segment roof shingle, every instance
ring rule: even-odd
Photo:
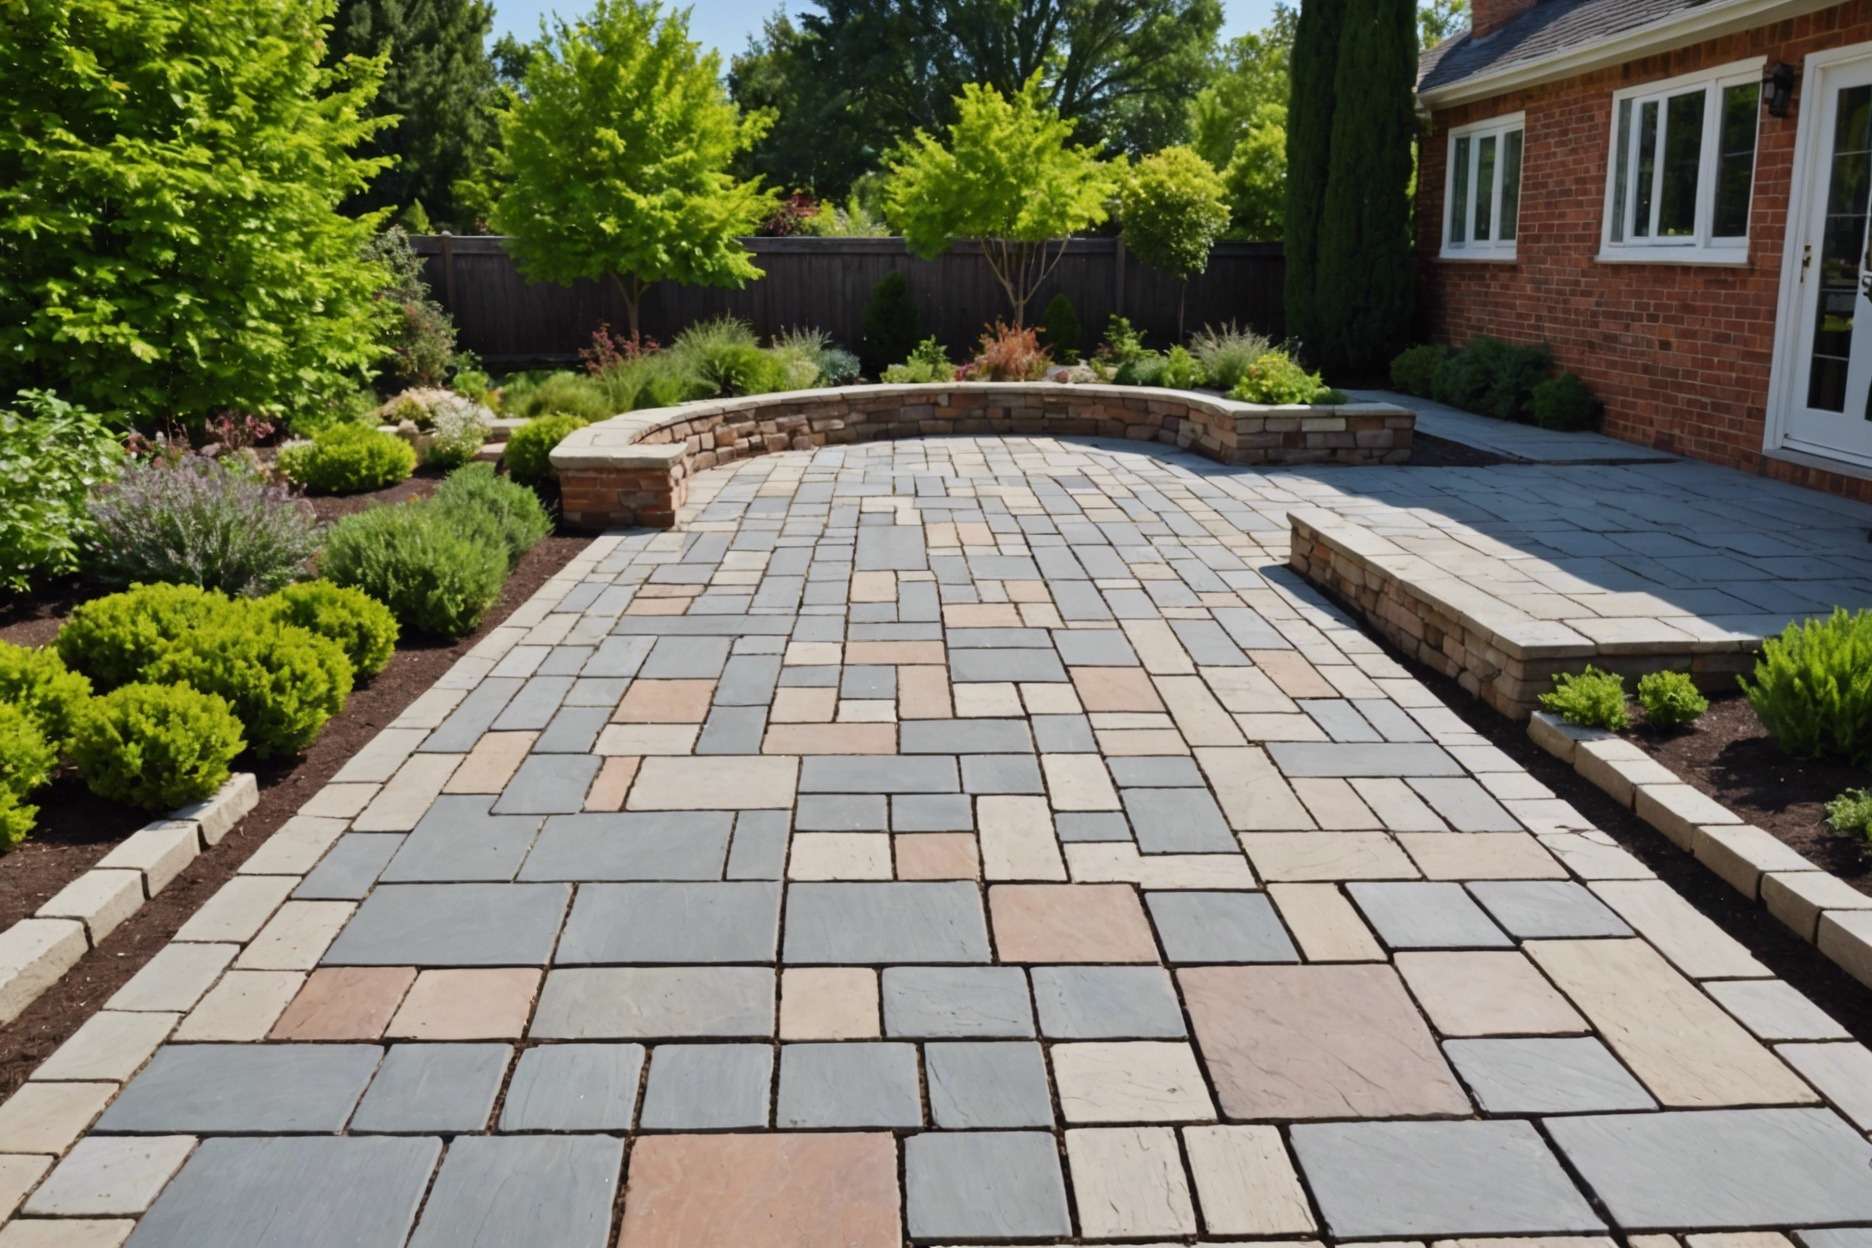
[[[1424,52],[1420,60],[1418,90],[1422,92],[1450,86],[1476,76],[1532,61],[1577,46],[1636,29],[1704,4],[1709,0],[1536,0],[1536,4],[1479,40],[1467,30]]]

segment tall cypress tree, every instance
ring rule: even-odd
[[[1301,4],[1290,61],[1290,87],[1286,134],[1287,156],[1285,247],[1285,301],[1287,332],[1310,353],[1316,336],[1315,297],[1321,242],[1321,205],[1327,190],[1340,36],[1347,0],[1306,0]]]
[[[1413,98],[1418,52],[1418,28],[1414,0],[1346,0],[1334,81],[1337,104],[1332,119],[1326,192],[1319,206],[1320,228],[1311,314],[1311,353],[1321,366],[1342,376],[1374,373],[1409,342],[1414,301],[1415,280],[1410,198],[1415,120]]]

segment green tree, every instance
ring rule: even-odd
[[[61,0],[8,6],[0,34],[0,73],[8,104],[0,123],[0,394],[43,387],[74,403],[147,425],[167,416],[194,421],[220,409],[240,409],[276,418],[356,389],[381,351],[373,342],[384,309],[373,296],[386,275],[360,255],[376,223],[337,211],[384,163],[355,154],[385,123],[365,116],[383,69],[382,60],[352,57],[322,68],[333,0],[253,0],[214,6],[191,0]]]
[[[688,35],[687,9],[665,13],[657,0],[598,0],[591,14],[573,23],[558,19],[545,45],[527,63],[523,91],[511,97],[501,116],[500,191],[492,219],[510,240],[520,270],[537,280],[567,284],[584,279],[611,279],[626,303],[630,334],[639,335],[642,295],[656,282],[737,287],[762,275],[739,240],[773,209],[774,195],[729,173],[730,162],[759,135],[765,119],[743,116],[721,87],[719,56],[700,54]]]
[[[1415,122],[1413,92],[1417,63],[1417,21],[1410,0],[1346,0],[1334,84],[1338,102],[1332,118],[1326,188],[1318,210],[1320,219],[1310,347],[1323,368],[1355,374],[1374,372],[1408,344],[1414,303],[1414,258],[1410,226]]]
[[[1228,43],[1207,82],[1189,103],[1190,145],[1212,165],[1223,169],[1234,159],[1237,147],[1269,122],[1284,127],[1290,84],[1290,65],[1298,16],[1295,9],[1284,3],[1276,3],[1270,23],[1262,30],[1238,36]]]
[[[1340,31],[1349,0],[1310,0],[1302,6],[1296,24],[1290,64],[1291,86],[1286,126],[1285,251],[1284,297],[1287,333],[1308,349],[1316,335],[1315,302],[1321,241],[1319,219],[1327,187],[1334,112]]]
[[[1027,304],[1061,259],[1067,236],[1105,221],[1115,172],[1090,149],[1069,143],[1072,126],[1047,104],[1038,74],[1011,97],[985,84],[967,84],[956,102],[956,121],[947,128],[947,144],[921,130],[890,159],[886,196],[886,215],[914,253],[931,259],[960,239],[979,239],[988,266],[1009,300],[1016,328],[1023,326]]]
[[[386,55],[383,85],[369,113],[392,121],[369,145],[368,154],[392,157],[394,162],[347,206],[354,210],[388,208],[401,215],[420,203],[428,218],[448,228],[460,228],[470,220],[452,189],[476,155],[494,141],[495,68],[485,47],[494,11],[488,0],[339,0],[328,48],[328,62],[335,64],[350,56]]]
[[[1422,0],[1418,14],[1420,48],[1428,49],[1466,28],[1469,22],[1470,0]]]
[[[1206,270],[1212,248],[1231,220],[1224,181],[1211,164],[1189,147],[1168,147],[1141,160],[1126,175],[1119,190],[1123,243],[1148,265],[1180,279],[1177,339],[1184,337],[1184,296],[1189,278]]]
[[[1287,155],[1286,148],[1286,110],[1282,105],[1263,105],[1257,115],[1258,121],[1239,142],[1223,173],[1230,211],[1227,237],[1258,241],[1278,241],[1283,237],[1286,206]]]

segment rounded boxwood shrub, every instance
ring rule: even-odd
[[[1249,403],[1267,405],[1311,404],[1325,400],[1334,393],[1324,382],[1318,373],[1310,373],[1283,351],[1271,351],[1252,362],[1230,393],[1230,398]]]
[[[58,753],[32,716],[22,708],[6,702],[0,702],[0,789],[23,796],[47,783],[58,760]]]
[[[446,519],[468,531],[488,531],[505,549],[510,569],[529,550],[552,531],[553,523],[535,491],[496,475],[490,464],[471,464],[452,472],[437,489],[431,506],[443,512]]]
[[[1391,362],[1389,374],[1393,387],[1408,394],[1427,398],[1432,396],[1438,371],[1450,353],[1447,347],[1440,345],[1420,345],[1407,348]]]
[[[32,718],[54,750],[61,753],[69,745],[76,716],[91,695],[91,682],[82,674],[71,671],[51,647],[31,648],[0,642],[0,704],[11,704]]]
[[[353,587],[387,605],[405,630],[453,639],[473,631],[498,596],[508,570],[506,551],[478,533],[465,532],[449,524],[448,511],[427,502],[374,508],[344,518],[333,528],[321,560],[321,573],[336,584]]]
[[[11,791],[0,787],[0,851],[12,848],[26,839],[35,825],[38,808]]]
[[[1539,696],[1541,707],[1574,724],[1614,731],[1622,730],[1630,726],[1623,676],[1588,666],[1579,673],[1558,673],[1553,678],[1554,690]]]
[[[298,627],[336,643],[343,650],[358,678],[368,678],[380,672],[392,657],[399,629],[394,615],[383,604],[353,588],[339,586],[325,579],[288,586],[255,604],[258,611],[274,621]]]
[[[415,469],[417,457],[413,448],[397,435],[358,425],[332,425],[309,441],[286,446],[279,454],[279,467],[289,478],[312,490],[334,494],[351,494],[383,488],[408,478]]]
[[[1872,758],[1872,611],[1862,610],[1852,615],[1837,607],[1829,619],[1789,624],[1780,636],[1766,640],[1751,679],[1741,677],[1740,684],[1757,714],[1782,750],[1800,757],[1834,756],[1860,762]]]
[[[224,698],[185,686],[136,683],[91,700],[76,722],[72,754],[79,771],[91,791],[105,798],[157,812],[209,797],[228,779],[230,762],[246,747],[241,724]]]
[[[224,595],[190,585],[148,584],[79,604],[58,635],[55,646],[66,665],[88,676],[99,688],[108,689],[134,681],[175,639],[234,616],[240,608]]]
[[[549,456],[553,448],[575,431],[592,423],[583,417],[567,413],[557,413],[539,417],[529,421],[511,434],[504,455],[506,466],[513,479],[524,484],[532,484],[545,479],[552,474]]]
[[[305,629],[251,618],[201,629],[180,639],[148,668],[147,677],[153,683],[183,684],[226,699],[241,723],[249,743],[259,757],[298,754],[314,741],[328,719],[342,710],[353,686],[354,670],[339,645]]]
[[[1532,390],[1530,408],[1535,424],[1546,429],[1573,431],[1590,429],[1594,422],[1598,404],[1585,383],[1575,374],[1567,372],[1537,384]]]

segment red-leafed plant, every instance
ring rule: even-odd
[[[613,331],[607,322],[603,322],[593,333],[590,346],[580,350],[579,355],[588,373],[595,376],[604,374],[617,366],[658,351],[660,347],[656,339],[647,335],[632,335]]]
[[[1036,329],[1009,326],[997,320],[981,337],[978,355],[970,372],[973,379],[996,381],[1024,381],[1042,379],[1052,362],[1051,355],[1038,343]]]

